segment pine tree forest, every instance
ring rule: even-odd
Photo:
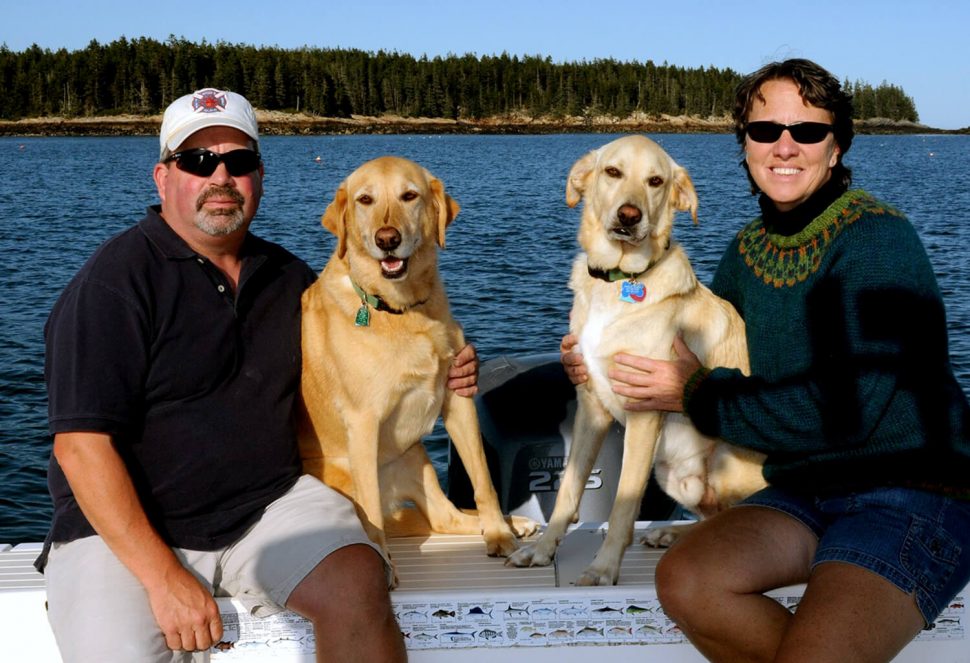
[[[256,108],[336,118],[389,115],[469,120],[520,114],[536,117],[596,116],[627,117],[633,114],[714,117],[730,116],[734,88],[742,75],[730,69],[686,68],[666,63],[622,62],[611,59],[558,63],[545,56],[469,55],[427,58],[398,53],[307,47],[295,49],[224,43],[194,43],[173,36],[163,43],[150,38],[119,39],[105,45],[93,40],[82,50],[51,50],[33,46],[19,53],[0,45],[0,120],[56,116],[70,118],[131,114],[153,115],[161,112],[169,102],[187,92],[208,86],[237,91],[247,96]],[[854,96],[856,119],[884,118],[895,121],[919,122],[914,102],[901,88],[887,83],[844,82]]]

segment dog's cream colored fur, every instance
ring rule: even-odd
[[[697,197],[689,175],[656,144],[643,136],[626,136],[591,152],[576,162],[569,173],[566,200],[571,207],[584,200],[578,239],[583,250],[574,261],[570,284],[575,296],[570,321],[588,370],[589,380],[577,388],[578,406],[566,468],[548,527],[539,540],[511,556],[508,563],[522,566],[549,564],[576,511],[591,468],[613,418],[625,425],[623,460],[617,494],[610,516],[608,533],[593,562],[578,580],[579,585],[616,584],[623,554],[632,539],[633,525],[653,466],[662,489],[700,517],[727,507],[763,486],[760,455],[700,435],[683,414],[625,411],[625,398],[613,393],[607,373],[616,354],[629,353],[661,359],[671,359],[673,339],[679,333],[705,366],[737,367],[748,372],[745,326],[733,307],[698,282],[682,248],[670,239],[676,211],[690,211],[696,223]],[[636,277],[645,287],[645,300],[636,303],[619,300],[621,281],[611,282],[590,276],[589,269],[608,271],[617,268]],[[674,534],[664,530],[653,542],[668,542]]]
[[[303,295],[301,401],[305,415],[301,421],[300,448],[305,469],[353,500],[369,537],[387,551],[385,527],[394,525],[402,503],[410,499],[427,520],[408,518],[403,534],[429,531],[449,533],[484,533],[488,555],[508,555],[517,548],[513,526],[521,536],[535,532],[536,524],[520,517],[507,524],[488,473],[473,399],[457,395],[445,386],[448,369],[456,353],[466,344],[460,327],[452,318],[437,268],[437,245],[444,245],[446,229],[460,209],[441,182],[419,165],[401,158],[383,157],[361,165],[340,186],[322,218],[323,225],[337,236],[337,247],[317,281]],[[440,414],[473,484],[478,514],[459,512],[443,493],[420,439],[429,432]],[[377,296],[398,313],[369,309],[369,325],[355,326],[355,319],[362,302],[353,282],[367,294]]]

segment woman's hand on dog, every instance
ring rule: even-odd
[[[478,378],[479,364],[477,353],[473,345],[469,343],[464,346],[460,352],[456,355],[448,372],[447,387],[460,396],[471,397],[477,393],[478,389],[477,382]]]
[[[582,354],[575,351],[578,341],[578,337],[574,334],[570,334],[563,336],[560,347],[560,360],[570,381],[575,385],[582,384],[588,380],[588,374]]]
[[[682,412],[684,389],[688,380],[702,365],[698,358],[688,347],[679,334],[674,340],[673,347],[675,358],[669,361],[652,359],[645,357],[622,353],[614,356],[614,366],[608,371],[613,385],[613,391],[630,399],[625,405],[625,409],[631,411],[646,411],[655,410],[675,412]]]
[[[632,411],[642,411],[657,410],[677,412],[683,411],[683,390],[691,375],[703,365],[679,335],[674,340],[673,347],[675,359],[671,361],[659,360],[623,353],[614,356],[615,365],[609,372],[614,392],[630,398],[624,409]],[[575,351],[579,339],[573,334],[566,334],[560,343],[560,359],[571,382],[576,385],[588,381],[588,374],[582,354]]]

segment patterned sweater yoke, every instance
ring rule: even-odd
[[[802,282],[818,270],[824,254],[835,238],[849,226],[866,214],[873,216],[890,215],[899,218],[905,218],[901,212],[877,200],[870,194],[861,190],[850,190],[841,196],[820,215],[802,230],[794,235],[786,236],[769,233],[761,216],[749,224],[738,234],[739,251],[748,267],[767,284],[780,288]]]

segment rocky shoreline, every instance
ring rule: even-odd
[[[511,115],[475,120],[455,120],[440,118],[406,118],[398,116],[332,118],[274,111],[257,111],[261,132],[267,135],[390,134],[511,134],[597,133],[731,133],[734,125],[728,117],[706,118],[696,117],[634,114],[627,118],[597,117],[531,117],[523,115]],[[109,116],[66,118],[58,117],[32,118],[14,121],[0,120],[0,136],[79,136],[158,135],[162,115],[144,116],[118,115]],[[898,122],[886,119],[874,119],[856,122],[856,132],[866,134],[967,133],[970,128],[959,130],[942,130],[911,122]]]

